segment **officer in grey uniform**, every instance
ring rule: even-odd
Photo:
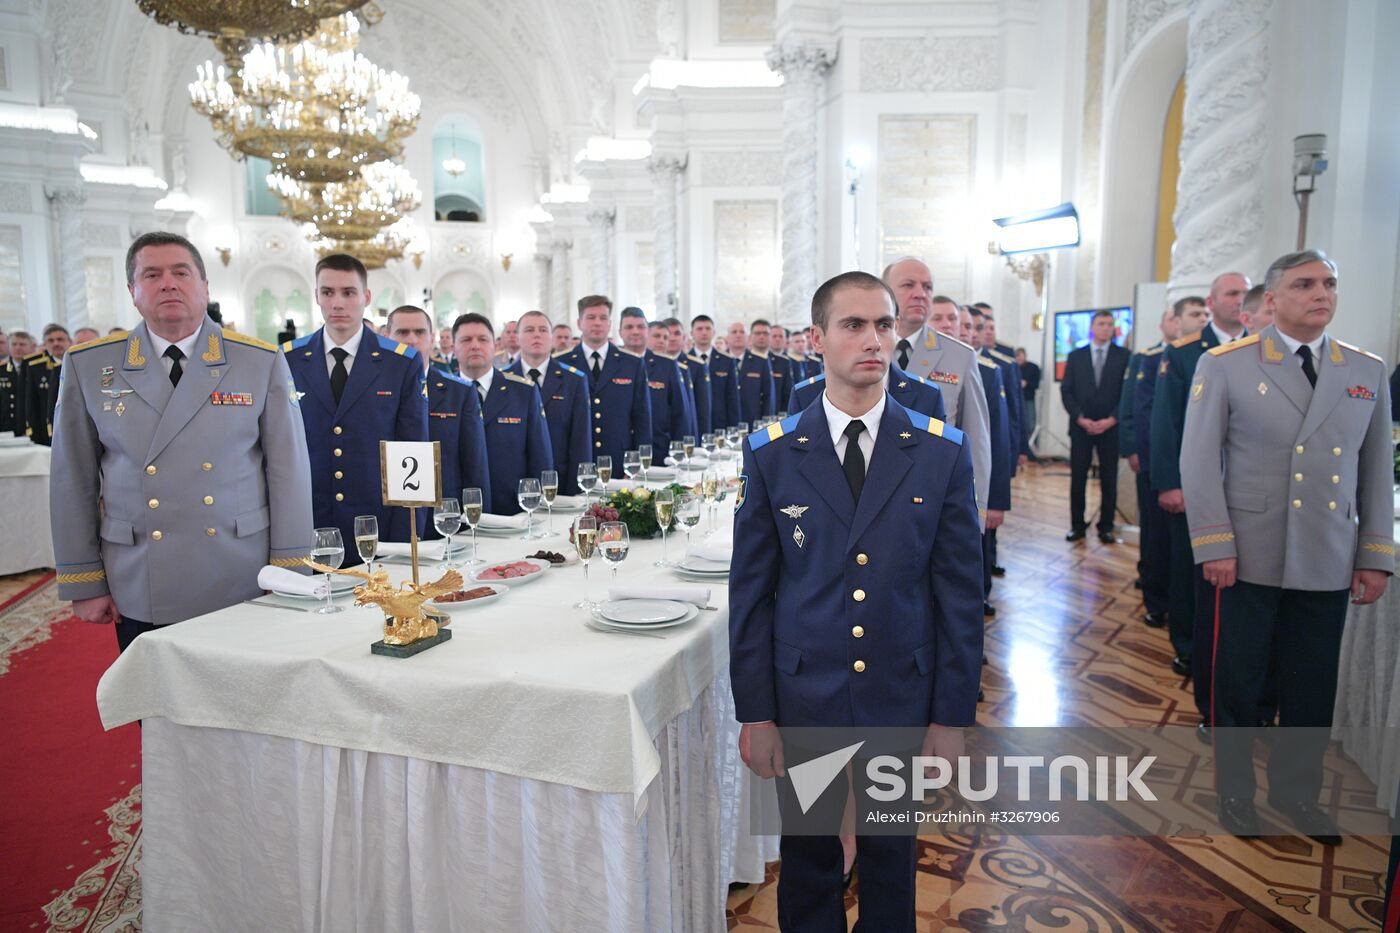
[[[261,594],[256,577],[265,564],[293,567],[309,554],[312,531],[309,461],[298,398],[286,361],[275,346],[219,327],[204,315],[209,294],[202,259],[189,241],[170,233],[149,233],[134,241],[126,258],[129,289],[144,322],[129,333],[100,338],[72,348],[66,356],[54,426],[51,509],[59,593],[86,622],[115,623],[122,650],[140,633],[217,610]]]
[[[1317,805],[1336,689],[1341,641],[1349,594],[1358,605],[1373,602],[1382,594],[1396,562],[1392,523],[1392,452],[1385,365],[1379,358],[1325,334],[1336,308],[1337,266],[1321,251],[1309,250],[1282,256],[1267,270],[1265,301],[1276,310],[1276,323],[1251,336],[1214,348],[1201,358],[1191,382],[1180,464],[1194,559],[1215,591],[1213,696],[1219,812],[1223,826],[1241,836],[1258,833],[1252,743],[1272,649],[1277,663],[1279,724],[1269,758],[1269,802],[1306,835],[1327,846],[1340,842],[1336,827]]]

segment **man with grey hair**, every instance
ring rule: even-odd
[[[1240,836],[1258,833],[1252,748],[1272,652],[1277,666],[1279,723],[1268,760],[1269,800],[1301,833],[1324,845],[1340,844],[1338,829],[1317,804],[1322,782],[1322,757],[1328,743],[1348,598],[1356,605],[1373,604],[1383,593],[1396,565],[1391,505],[1392,449],[1385,365],[1380,358],[1326,334],[1337,306],[1337,266],[1324,252],[1309,249],[1279,257],[1266,272],[1264,301],[1276,318],[1258,334],[1213,349],[1202,358],[1192,378],[1181,454],[1182,476],[1193,555],[1216,594],[1211,636],[1215,657],[1212,690],[1216,745],[1218,810],[1223,826]]]
[[[966,433],[972,459],[979,523],[985,525],[992,468],[992,457],[990,416],[975,349],[955,338],[960,329],[959,310],[956,304],[939,304],[938,320],[932,320],[933,276],[925,262],[913,257],[904,257],[888,265],[881,277],[897,298],[894,360],[902,369],[935,383],[943,394],[948,421]]]

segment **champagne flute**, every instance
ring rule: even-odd
[[[471,559],[466,562],[465,567],[472,567],[484,562],[477,558],[476,541],[476,530],[481,518],[483,510],[483,500],[481,488],[472,487],[463,489],[461,501],[463,521],[472,531],[471,546]]]
[[[579,462],[577,469],[577,484],[585,499],[585,510],[588,506],[590,494],[598,479],[597,465],[591,462]]]
[[[546,536],[552,537],[554,533],[552,529],[552,505],[557,495],[559,486],[559,473],[553,470],[542,471],[540,483],[544,501],[547,509],[548,523]]]
[[[714,533],[715,517],[715,505],[718,489],[718,472],[714,469],[706,469],[702,475],[701,488],[703,499],[710,513],[710,530],[706,533],[707,537]]]
[[[613,464],[611,455],[600,455],[596,457],[596,474],[599,484],[601,484],[600,495],[606,488],[607,483],[611,481],[613,473]]]
[[[574,546],[583,567],[585,579],[583,599],[579,602],[574,604],[574,608],[592,609],[595,605],[589,597],[589,577],[588,570],[589,562],[594,555],[597,544],[598,524],[596,517],[589,515],[580,515],[574,526]]]
[[[666,567],[670,565],[667,556],[667,537],[668,531],[674,517],[674,491],[669,487],[657,491],[652,498],[658,524],[661,530],[663,539],[663,553],[661,559],[653,564],[658,567]]]
[[[668,461],[676,466],[678,475],[684,467],[684,461],[686,456],[684,442],[677,440],[670,441],[668,452]]]
[[[653,446],[649,444],[641,444],[638,449],[639,462],[641,469],[641,476],[643,484],[647,481],[647,474],[653,462]]]
[[[692,492],[690,493],[682,493],[676,508],[676,514],[686,536],[686,550],[689,554],[690,538],[693,529],[698,526],[701,516],[701,497]]]
[[[714,459],[718,447],[716,434],[712,432],[701,435],[701,445],[711,460]]]
[[[451,567],[450,556],[452,549],[452,537],[460,528],[462,520],[462,510],[458,500],[454,498],[449,497],[444,499],[435,509],[433,515],[434,527],[446,540],[446,544],[443,554],[443,573]]]
[[[378,532],[377,517],[372,515],[354,517],[354,537],[360,559],[366,564],[368,571],[372,574],[374,569],[372,563],[377,551],[379,533]]]
[[[623,471],[626,478],[630,481],[640,473],[641,467],[640,454],[638,450],[629,450],[624,452],[623,463]]]
[[[518,480],[517,499],[520,506],[527,514],[527,532],[522,540],[532,540],[542,536],[533,534],[533,525],[532,521],[533,513],[541,504],[542,496],[541,480],[530,477]]]
[[[344,545],[340,530],[336,527],[324,527],[314,529],[313,544],[310,553],[311,558],[318,563],[332,568],[339,569],[344,558]],[[319,614],[328,614],[343,611],[344,607],[333,605],[331,590],[331,573],[326,573],[326,604],[315,611]]]
[[[688,470],[690,460],[693,456],[697,440],[695,436],[689,435],[685,435],[682,439],[683,456],[685,458]]]
[[[616,586],[618,565],[627,557],[630,547],[630,537],[627,525],[622,522],[606,522],[600,528],[598,534],[598,546],[604,557],[612,566],[612,582]]]

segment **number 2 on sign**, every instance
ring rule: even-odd
[[[380,441],[380,454],[382,499],[385,504],[412,507],[436,505],[442,498],[441,483],[440,448],[438,442],[402,441]]]
[[[411,491],[418,491],[421,484],[414,477],[418,470],[418,459],[411,457],[405,457],[402,462],[401,466],[408,471],[403,482],[403,489]]]

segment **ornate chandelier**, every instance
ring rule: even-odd
[[[282,199],[287,214],[294,222],[314,224],[317,239],[325,238],[342,241],[367,241],[421,205],[422,195],[417,182],[407,170],[398,164],[386,161],[368,165],[356,176],[343,183],[312,185],[297,181],[280,172],[268,175],[268,186]]]
[[[221,144],[235,155],[267,158],[279,172],[296,181],[318,184],[348,181],[369,165],[401,156],[404,140],[415,130],[419,116],[420,98],[409,90],[406,76],[378,67],[357,52],[360,22],[351,12],[321,22],[315,36],[290,46],[266,43],[253,47],[244,57],[235,79],[224,66],[206,62],[189,88],[194,109],[210,119]]]
[[[317,237],[315,228],[309,225],[305,228],[320,256],[343,252],[355,256],[369,269],[383,268],[389,261],[402,259],[414,237],[414,228],[411,219],[403,218],[381,231],[372,239],[348,241],[339,239]]]
[[[313,35],[322,20],[365,7],[369,0],[220,0],[216,3],[205,0],[135,0],[139,9],[160,24],[174,28],[181,33],[211,37],[227,62],[235,63],[249,50],[254,41],[295,42]]]

